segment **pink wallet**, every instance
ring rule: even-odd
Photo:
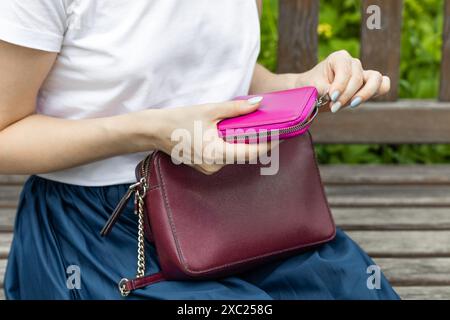
[[[279,139],[286,139],[301,135],[307,131],[318,114],[320,106],[324,105],[330,101],[325,96],[318,98],[318,92],[316,88],[312,87],[303,87],[303,88],[281,91],[258,95],[244,96],[235,98],[234,100],[246,100],[258,96],[264,97],[258,110],[252,113],[237,117],[222,120],[218,124],[219,135],[229,142],[247,142],[251,143],[256,142],[261,138],[269,140],[276,136]]]

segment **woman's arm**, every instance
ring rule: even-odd
[[[277,74],[273,73],[260,64],[256,64],[254,71],[250,89],[250,94],[265,93],[267,92],[278,91],[295,88],[295,84],[296,74]]]
[[[257,64],[255,68],[250,90],[252,94],[283,90],[306,86],[315,86],[321,95],[328,93],[332,100],[330,108],[332,112],[337,112],[344,106],[349,104],[354,108],[375,96],[386,94],[390,89],[390,79],[377,71],[371,70],[364,70],[360,61],[350,56],[348,52],[342,50],[332,54],[312,69],[304,73],[298,74],[293,73],[289,74],[274,74],[261,65]]]
[[[247,101],[237,101],[214,104],[208,104],[183,108],[163,109],[150,109],[123,115],[95,119],[69,120],[51,117],[35,113],[35,103],[40,88],[52,67],[56,58],[56,54],[22,47],[0,41],[0,126],[0,174],[28,174],[45,173],[78,166],[118,155],[158,149],[170,154],[177,141],[172,141],[171,136],[174,130],[183,129],[190,133],[192,138],[205,139],[194,135],[194,123],[200,120],[205,131],[214,130],[216,138],[204,145],[205,149],[211,142],[218,151],[231,150],[237,158],[255,158],[265,145],[231,145],[225,142],[218,136],[216,125],[221,119],[240,115],[255,111],[260,104]],[[223,167],[223,152],[209,153],[209,157],[217,157],[192,166],[206,174],[214,173]],[[203,157],[203,150],[195,150],[193,157]]]
[[[35,101],[40,87],[50,70],[56,58],[56,53],[35,50],[0,42],[0,72],[2,76],[0,80],[0,173],[12,173],[25,174],[49,172],[88,163],[116,155],[142,150],[143,146],[139,145],[140,140],[136,136],[135,128],[132,117],[126,115],[100,119],[78,120],[74,121],[49,117],[44,115],[35,114]],[[156,132],[161,122],[155,111],[155,116],[151,118],[148,128],[148,136]],[[152,145],[148,142],[147,147]]]

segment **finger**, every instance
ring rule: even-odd
[[[253,160],[257,158],[259,149],[257,144],[253,144],[237,143],[236,144],[230,143],[226,143],[226,150],[227,161],[231,161],[231,155],[234,163],[239,162],[237,163],[242,163],[248,161]]]
[[[225,165],[210,165],[204,166],[191,164],[187,164],[188,166],[193,168],[203,174],[208,175],[212,175],[216,173],[221,170],[224,166]]]
[[[264,97],[256,96],[246,100],[241,100],[233,101],[217,104],[212,104],[210,107],[210,113],[214,120],[221,120],[227,118],[231,118],[247,114],[256,111],[259,107]]]
[[[342,107],[346,105],[355,94],[355,93],[359,91],[364,84],[364,71],[361,62],[357,59],[352,59],[352,66],[351,77],[344,91],[340,97],[338,101],[331,105],[331,111],[334,113],[338,112]]]
[[[374,71],[364,71],[364,80],[365,84],[361,90],[357,92],[352,100],[351,104],[351,108],[356,108],[364,102],[370,99],[376,95],[380,90],[383,81],[383,77],[380,72]]]
[[[330,97],[333,102],[337,102],[342,93],[344,92],[350,80],[352,72],[352,59],[348,52],[344,51],[340,51],[331,55],[329,59],[329,66],[331,70],[334,75],[334,79],[330,87],[329,92]]]
[[[270,150],[275,147],[276,144],[264,143],[252,144],[238,143],[234,143],[224,142],[223,147],[225,151],[223,157],[226,164],[239,163],[252,162],[257,160],[260,155],[265,154]]]
[[[379,90],[375,96],[384,95],[388,93],[390,91],[391,87],[391,81],[389,77],[387,76],[383,76],[382,79],[382,83],[379,89]]]

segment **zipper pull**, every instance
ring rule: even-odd
[[[327,92],[326,94],[325,94],[318,98],[316,102],[316,106],[319,108],[324,106],[328,104],[331,100],[331,99]]]
[[[142,180],[130,186],[126,193],[122,198],[107,221],[105,225],[101,231],[100,234],[103,238],[109,234],[131,198],[133,193],[137,191],[145,181],[144,179],[140,179]]]

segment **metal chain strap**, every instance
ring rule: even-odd
[[[148,175],[145,173],[143,178],[138,182],[130,186],[129,189],[134,191],[134,202],[135,208],[134,212],[138,217],[138,245],[137,252],[138,256],[137,259],[137,273],[136,278],[141,278],[145,276],[146,263],[145,262],[145,247],[144,224],[144,213],[145,205],[144,198],[147,192],[148,188],[147,183],[145,177]],[[118,285],[120,293],[123,297],[127,297],[131,291],[127,289],[127,284],[131,281],[125,278],[122,278]]]
[[[136,208],[136,212],[135,212],[138,216],[138,247],[137,251],[138,255],[137,262],[137,273],[136,278],[140,278],[144,277],[146,268],[145,261],[145,249],[144,226],[144,197],[146,193],[146,186],[144,185],[141,190],[136,190],[135,197]]]

